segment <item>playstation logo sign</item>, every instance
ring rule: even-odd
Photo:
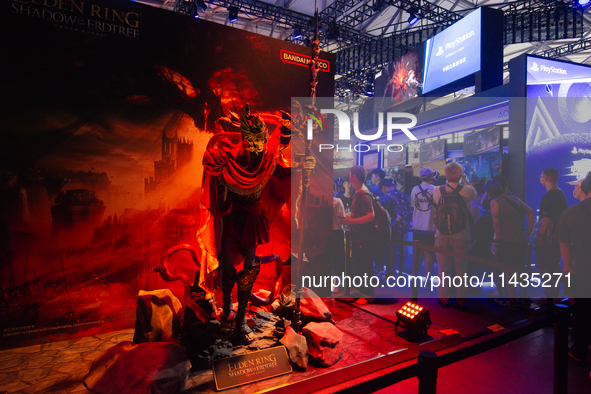
[[[444,52],[443,48],[440,45],[438,48],[438,53],[437,51],[436,56],[439,56],[443,54]]]
[[[538,66],[536,62],[533,62],[533,66],[531,68],[532,71],[536,72],[540,71],[539,70]]]

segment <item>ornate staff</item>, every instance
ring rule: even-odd
[[[312,168],[306,168],[305,164],[305,159],[311,155],[311,148],[312,140],[310,139],[305,142],[305,152],[302,161],[302,187],[300,215],[299,221],[298,244],[298,259],[296,265],[296,288],[295,290],[296,298],[294,320],[292,327],[296,332],[300,332],[302,327],[301,322],[301,315],[300,304],[303,293],[301,275],[301,270],[304,254],[304,237],[306,210],[306,204]],[[311,105],[315,105],[316,99],[316,92],[319,56],[320,49],[318,35],[318,10],[315,11],[315,27],[314,38],[311,45],[312,51],[312,57],[309,64],[310,72],[310,87],[309,96],[311,100]]]

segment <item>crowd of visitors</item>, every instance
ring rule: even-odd
[[[385,246],[377,245],[373,237],[380,204],[388,212],[393,231],[392,239],[401,241],[408,232],[422,244],[461,253],[491,258],[518,270],[527,266],[526,246],[528,242],[535,247],[535,268],[542,274],[571,273],[572,286],[564,288],[573,309],[573,344],[568,355],[578,364],[584,364],[591,344],[591,301],[588,283],[591,283],[591,241],[591,172],[583,179],[568,183],[574,187],[573,194],[580,202],[569,207],[564,193],[558,186],[559,172],[553,168],[547,168],[540,175],[540,183],[546,190],[539,207],[539,217],[536,222],[534,209],[526,204],[509,190],[507,178],[502,175],[495,176],[485,184],[479,179],[468,180],[460,164],[453,162],[446,165],[444,171],[446,183],[439,185],[437,171],[428,167],[421,168],[419,175],[420,184],[416,185],[408,195],[400,191],[394,179],[385,177],[385,172],[380,169],[373,170],[369,176],[362,166],[351,167],[349,178],[337,180],[342,191],[336,192],[333,201],[334,214],[332,248],[343,251],[345,229],[351,231],[351,275],[372,275],[381,268]],[[425,259],[424,275],[449,275],[462,276],[469,271],[468,261],[445,254],[418,249],[419,259],[413,259],[412,275],[419,275],[423,259]],[[496,296],[494,302],[507,309],[518,310],[530,302],[526,288],[507,283],[505,278],[505,285],[489,292]],[[540,303],[559,296],[561,282],[553,281],[552,286],[543,288],[546,293],[534,301]],[[357,287],[359,305],[374,302],[374,287]],[[466,310],[467,288],[459,286],[454,288],[457,310]],[[443,285],[438,287],[438,303],[445,308],[450,308],[451,289]],[[346,269],[343,265],[344,254],[339,254],[334,258],[333,275]],[[515,270],[496,268],[495,277],[510,274]]]

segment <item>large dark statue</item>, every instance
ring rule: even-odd
[[[216,148],[209,149],[205,152],[203,162],[205,172],[202,199],[201,227],[197,235],[198,243],[201,249],[200,263],[201,267],[199,285],[205,289],[212,288],[211,276],[217,270],[222,276],[221,284],[223,292],[223,310],[221,318],[222,329],[229,332],[232,328],[230,317],[232,289],[237,284],[238,309],[236,313],[234,335],[246,342],[254,340],[254,335],[246,323],[245,316],[254,283],[259,272],[259,265],[255,255],[257,246],[270,242],[269,227],[269,218],[261,203],[261,194],[274,173],[284,171],[289,172],[290,160],[281,153],[289,145],[291,138],[291,123],[288,115],[284,114],[280,129],[280,133],[276,132],[270,137],[265,123],[259,115],[249,113],[250,109],[247,104],[242,110],[240,116],[240,128],[242,139],[240,143],[220,142]],[[237,250],[244,259],[243,270],[238,273],[234,267],[235,261],[232,250]]]

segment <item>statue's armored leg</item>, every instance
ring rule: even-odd
[[[223,310],[221,320],[221,329],[224,331],[230,331],[232,327],[232,323],[230,319],[230,314],[232,307],[232,290],[236,281],[237,272],[233,265],[229,267],[224,267],[222,270],[222,287],[223,295],[222,308]]]
[[[260,269],[258,265],[246,268],[237,275],[237,288],[238,308],[236,316],[235,336],[246,342],[251,342],[255,338],[251,329],[247,325],[245,316],[248,304],[252,291],[252,289],[258,275]]]

